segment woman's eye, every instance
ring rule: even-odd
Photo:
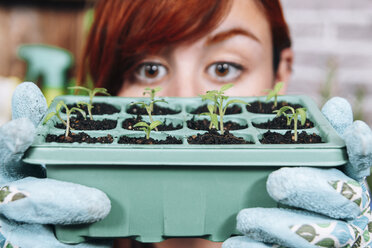
[[[234,63],[226,62],[218,62],[208,66],[207,71],[208,74],[219,81],[226,82],[224,81],[229,81],[237,79],[241,74],[243,70],[243,66]]]
[[[150,63],[146,62],[148,63],[143,63],[139,65],[136,71],[136,75],[137,79],[146,83],[152,83],[157,81],[167,75],[167,68],[164,66],[158,63]]]

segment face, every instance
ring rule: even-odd
[[[264,94],[264,89],[272,88],[276,80],[273,70],[273,56],[270,26],[263,12],[254,1],[240,0],[235,0],[229,13],[217,28],[210,33],[195,42],[162,49],[159,54],[148,56],[137,65],[131,80],[125,81],[118,95],[135,97],[142,96],[143,88],[160,86],[163,90],[157,95],[162,96],[169,96],[188,97],[203,94],[208,90],[218,89],[224,84],[233,82],[235,86],[228,91],[229,96],[254,96]]]

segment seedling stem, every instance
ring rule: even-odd
[[[156,128],[158,126],[164,123],[160,122],[162,121],[156,120],[158,121],[151,122],[150,125],[148,123],[144,122],[140,122],[136,123],[133,127],[142,127],[141,130],[143,130],[146,134],[146,139],[148,140],[150,138],[150,134],[152,130]]]
[[[70,126],[70,116],[72,112],[76,112],[77,111],[81,113],[83,116],[85,120],[86,118],[86,114],[82,109],[75,107],[74,107],[70,109],[67,106],[64,102],[65,101],[60,101],[56,106],[56,112],[50,112],[45,118],[43,122],[44,125],[47,121],[48,121],[55,115],[57,116],[66,127],[65,135],[66,139],[69,135],[71,127]],[[66,121],[65,121],[61,118],[60,113],[62,107],[65,108],[66,112]]]
[[[144,101],[132,103],[131,105],[139,105],[143,108],[145,108],[148,115],[151,123],[153,123],[152,113],[154,108],[154,104],[157,102],[163,102],[167,103],[164,99],[156,100],[155,101],[155,96],[157,92],[161,91],[162,88],[161,87],[151,88],[148,87],[144,89],[143,95],[144,97],[147,93],[149,95],[150,99],[150,103],[145,103]],[[156,124],[155,129],[157,131],[158,131],[157,126]]]
[[[92,112],[91,111],[93,108],[93,99],[95,95],[99,93],[102,94],[110,96],[110,95],[105,88],[95,88],[92,90],[88,88],[81,86],[71,86],[73,87],[68,87],[68,89],[81,90],[85,91],[88,93],[89,97],[89,103],[83,102],[81,101],[77,103],[78,107],[80,105],[86,105],[87,107],[88,113],[90,117],[90,120],[93,120]]]
[[[301,116],[301,125],[303,126],[306,122],[306,108],[299,108],[295,109],[292,107],[288,106],[284,106],[278,110],[273,111],[275,114],[276,112],[278,117],[282,115],[284,115],[287,119],[287,126],[290,126],[293,119],[294,123],[294,141],[296,141],[297,143],[298,137],[297,130],[298,120],[298,116]],[[291,111],[291,114],[286,113],[287,109]]]
[[[272,89],[267,89],[266,91],[268,92],[267,96],[266,101],[268,101],[274,97],[274,102],[273,109],[277,108],[277,99],[279,92],[283,86],[284,84],[283,82],[279,82],[275,84],[274,89],[270,90]]]
[[[224,101],[228,99],[229,98],[228,96],[224,96],[225,91],[229,89],[234,86],[232,83],[229,83],[224,85],[218,90],[207,91],[205,95],[201,95],[203,101],[205,100],[209,100],[215,103],[213,104],[215,105],[208,105],[208,107],[209,113],[202,113],[211,117],[211,123],[210,128],[211,128],[213,124],[216,128],[220,130],[220,134],[224,136],[224,129],[223,118],[227,109],[227,108],[230,104],[239,103],[246,105],[248,105],[248,103],[238,99],[231,100],[224,104]],[[214,113],[218,113],[217,112],[218,109],[219,117],[219,126],[218,128],[218,124],[214,124],[217,122],[217,117],[215,117]],[[213,114],[212,112],[213,109]]]

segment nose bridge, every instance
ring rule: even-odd
[[[181,97],[188,97],[195,96],[195,92],[197,91],[198,79],[198,61],[197,57],[192,55],[192,53],[187,49],[182,50],[178,50],[176,54],[175,63],[175,68],[172,82],[172,86],[174,90],[174,94]]]

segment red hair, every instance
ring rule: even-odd
[[[82,65],[78,71],[78,82],[84,82],[89,72],[96,86],[107,88],[111,94],[117,94],[120,89],[125,78],[137,63],[147,55],[156,53],[163,47],[197,40],[216,28],[231,9],[232,0],[101,0],[96,5],[94,19],[82,58]],[[274,69],[276,69],[276,53],[280,53],[282,49],[290,46],[289,32],[285,22],[279,0],[257,0],[262,6],[271,25],[274,50]]]
[[[289,29],[284,17],[281,5],[279,0],[257,0],[257,1],[263,10],[269,23],[271,28],[271,32],[273,49],[273,66],[275,73],[279,65],[280,59],[280,55],[283,49],[291,47],[291,42]]]

